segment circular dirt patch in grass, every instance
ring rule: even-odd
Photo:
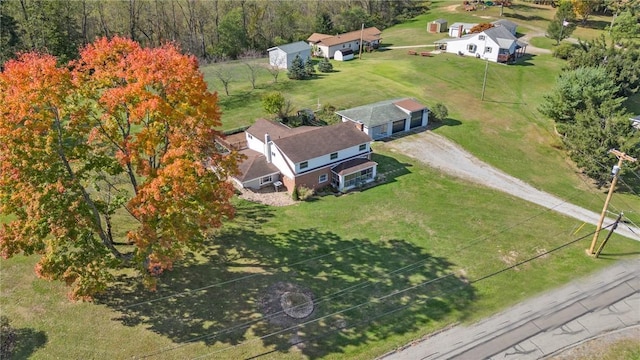
[[[267,288],[265,292],[259,301],[260,310],[266,320],[273,324],[285,327],[287,327],[301,323],[303,319],[307,318],[312,315],[315,308],[313,293],[306,287],[288,282],[277,282]]]
[[[286,292],[281,295],[280,300],[281,305],[283,309],[284,313],[291,317],[298,319],[306,318],[308,316],[312,313],[314,308],[313,301],[310,296],[301,292]]]

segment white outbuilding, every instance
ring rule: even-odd
[[[341,50],[337,50],[334,54],[334,60],[341,61],[346,61],[351,60],[354,58],[354,54],[353,50],[349,49],[343,49]]]
[[[298,54],[305,63],[311,56],[311,46],[307,42],[301,41],[277,46],[268,49],[269,57],[269,65],[284,69],[288,69],[291,65],[294,58],[295,58]]]

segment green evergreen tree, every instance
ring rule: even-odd
[[[621,108],[624,98],[617,96],[619,87],[615,82],[607,73],[604,68],[582,67],[574,70],[565,71],[561,73],[555,88],[548,94],[544,96],[544,101],[540,106],[539,111],[546,116],[554,120],[559,126],[558,130],[562,133],[564,133],[562,125],[573,123],[576,113],[582,111],[589,109],[598,109],[603,103],[612,103],[616,110]]]
[[[318,66],[318,70],[323,73],[329,73],[333,71],[333,66],[329,60],[328,58],[324,58],[324,57],[319,61]]]
[[[331,17],[328,13],[324,12],[317,15],[315,21],[314,28],[314,32],[325,34],[331,34],[333,31],[333,24],[331,18]]]
[[[577,69],[564,71],[560,76],[557,85],[549,94],[545,95],[543,104],[538,108],[542,113],[555,121],[558,132],[563,135],[563,141],[569,152],[571,158],[583,172],[601,185],[606,182],[609,169],[603,168],[602,163],[608,163],[608,151],[613,148],[619,149],[634,157],[640,154],[640,133],[633,128],[629,120],[630,115],[626,114],[623,103],[627,98],[618,96],[619,87],[604,67],[581,67]]]
[[[638,22],[638,17],[634,15],[629,11],[624,11],[617,16],[615,23],[611,26],[610,33],[613,40],[617,42],[623,39],[630,39],[638,37],[640,34],[640,25]]]
[[[316,72],[315,69],[315,65],[314,67],[313,61],[311,57],[308,57],[305,63],[305,71],[308,79],[314,76]]]
[[[290,79],[295,80],[302,80],[308,77],[303,60],[299,55],[296,55],[292,62],[291,66],[289,67],[287,75]]]
[[[634,43],[630,43],[625,47],[619,47],[612,44],[608,46],[606,40],[603,36],[590,41],[584,42],[580,41],[577,46],[577,50],[572,52],[568,60],[568,69],[577,69],[581,67],[603,67],[607,73],[609,78],[613,79],[618,86],[619,91],[617,95],[629,97],[637,93],[640,89],[640,49],[640,45]]]

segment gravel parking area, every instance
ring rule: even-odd
[[[404,154],[453,176],[498,190],[537,204],[544,207],[591,224],[597,224],[600,214],[585,209],[571,204],[564,200],[540,190],[483,162],[451,141],[429,130],[406,136],[386,142],[385,146],[394,151]],[[632,227],[619,226],[616,232],[635,240],[640,241],[640,229]],[[605,225],[613,223],[614,219],[605,219]]]

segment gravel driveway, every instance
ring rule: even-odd
[[[507,193],[563,214],[594,225],[598,222],[601,215],[569,203],[557,197],[539,190],[526,183],[499,170],[479,160],[456,144],[442,136],[436,134],[431,131],[424,131],[387,142],[386,146],[451,175]],[[640,229],[626,225],[616,228],[616,233],[620,234],[640,242]],[[607,218],[604,222],[603,227],[613,223],[615,219]]]

